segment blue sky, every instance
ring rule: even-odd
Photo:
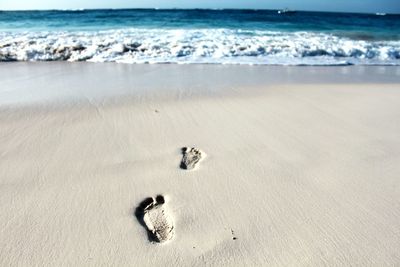
[[[377,12],[400,13],[400,0],[283,0],[279,1],[275,0],[112,0],[56,0],[0,0],[0,10],[42,9],[67,9],[90,8],[176,8],[240,8],[263,9],[279,9],[287,7],[298,10],[342,11],[355,12]]]

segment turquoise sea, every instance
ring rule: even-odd
[[[279,14],[277,10],[181,10],[131,9],[105,10],[62,10],[40,11],[0,11],[0,61],[74,61],[140,63],[173,63],[188,64],[199,63],[222,64],[310,65],[400,65],[400,15],[311,12],[288,12]]]

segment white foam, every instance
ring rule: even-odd
[[[125,63],[207,63],[234,64],[258,64],[309,65],[375,64],[388,65],[400,65],[400,41],[372,41],[354,40],[321,33],[299,32],[289,33],[265,31],[255,31],[220,29],[172,29],[168,30],[148,29],[128,29],[122,30],[75,32],[0,32],[0,61],[31,61],[56,60],[105,62],[111,61]]]

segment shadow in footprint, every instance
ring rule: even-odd
[[[150,197],[142,201],[139,205],[135,210],[134,214],[137,219],[142,226],[147,229],[147,232],[149,241],[156,242],[156,239],[155,239],[153,234],[148,229],[144,220],[144,217],[146,208],[152,205],[153,205],[154,199]]]

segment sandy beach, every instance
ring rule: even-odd
[[[400,259],[400,68],[375,66],[317,67],[181,65],[138,65],[47,62],[41,63],[0,63],[0,199],[0,266],[399,266]],[[146,226],[138,220],[135,211],[144,199],[159,195],[164,196],[163,213],[174,227],[171,239],[160,244],[150,240]],[[193,170],[181,170],[182,147],[196,147],[206,154]]]

